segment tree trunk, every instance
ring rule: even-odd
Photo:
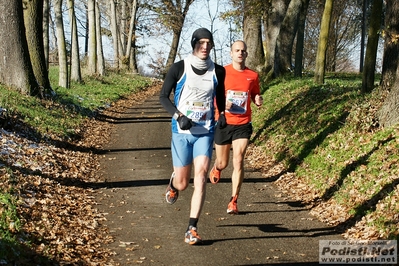
[[[292,55],[293,45],[297,29],[298,29],[298,20],[302,4],[302,0],[291,0],[288,7],[286,14],[282,23],[277,41],[276,47],[275,68],[274,72],[276,76],[282,75],[292,70]]]
[[[138,73],[138,69],[136,57],[137,56],[136,37],[136,27],[137,15],[138,5],[137,0],[133,0],[132,9],[132,19],[134,16],[134,21],[132,26],[133,30],[131,34],[128,35],[131,36],[132,41],[131,45],[130,62],[130,68],[133,74],[134,73]]]
[[[127,6],[126,1],[120,1],[119,3],[120,9],[119,7],[120,13],[120,17],[119,15],[120,20],[119,27],[119,35],[121,47],[120,51],[121,56],[124,56],[126,53],[126,32],[126,28],[127,22],[126,24],[127,18]]]
[[[50,83],[48,76],[44,51],[43,34],[43,20],[42,22],[43,14],[43,0],[31,0],[26,3],[24,10],[24,23],[26,31],[26,35],[32,67],[37,81],[42,88],[44,94],[51,95],[52,91]]]
[[[362,14],[361,31],[361,35],[360,54],[360,61],[359,72],[361,73],[363,72],[364,62],[364,50],[365,42],[366,30],[367,4],[368,0],[363,0],[362,3]]]
[[[105,74],[105,61],[104,57],[102,41],[102,37],[101,16],[98,2],[96,0],[95,4],[95,8],[96,26],[96,36],[97,42],[96,46],[97,52],[97,73],[102,76],[106,75]]]
[[[135,45],[131,48],[132,50],[130,56],[130,66],[131,72],[136,74],[140,71],[138,71],[137,59],[136,61],[137,50],[136,45]],[[135,43],[135,41],[133,42]]]
[[[326,58],[326,54],[328,43],[328,37],[329,33],[330,23],[333,7],[333,0],[326,0],[321,24],[319,41],[316,60],[315,77],[314,79],[317,84],[324,84],[325,66]]]
[[[66,46],[64,30],[62,10],[62,0],[55,0],[54,3],[55,18],[57,35],[57,40],[59,67],[59,86],[66,88],[69,88],[68,79],[68,66],[67,59]]]
[[[28,46],[25,34],[22,1],[3,1],[0,5],[0,58],[3,58],[0,61],[0,83],[14,88],[24,94],[29,94],[34,95],[40,93],[39,86],[36,81],[30,60]]]
[[[262,38],[262,34],[261,9],[256,7],[258,6],[253,3],[252,4],[253,0],[245,0],[244,3],[244,8],[243,30],[244,40],[247,46],[247,50],[248,54],[246,61],[246,65],[250,68],[259,72],[264,68],[265,59]]]
[[[85,34],[84,49],[84,53],[85,57],[88,57],[89,38],[89,28],[88,9],[87,5],[85,5],[86,9],[86,13],[85,30]]]
[[[45,60],[47,71],[49,68],[49,45],[50,41],[49,36],[49,27],[50,23],[49,18],[50,18],[49,14],[50,10],[50,5],[49,1],[51,0],[44,0],[43,7],[43,41]]]
[[[396,70],[398,66],[399,52],[398,40],[399,38],[399,1],[395,0],[386,0],[385,30],[384,33],[385,38],[384,45],[383,61],[382,70],[381,85],[384,90],[389,89],[392,85],[397,77],[396,74]]]
[[[95,6],[95,0],[88,0],[88,11],[89,33],[88,54],[88,71],[89,75],[93,75],[97,73],[97,48],[96,43],[97,45],[96,28]]]
[[[172,41],[168,56],[165,68],[165,70],[164,74],[168,73],[167,72],[167,71],[174,62],[176,58],[181,33],[181,29],[179,30],[173,31],[173,34]]]
[[[158,9],[160,13],[158,13],[161,19],[163,24],[173,32],[172,42],[169,53],[163,73],[163,75],[166,74],[170,67],[174,62],[176,58],[177,52],[179,46],[179,42],[182,30],[186,16],[189,10],[190,5],[195,1],[193,0],[181,1],[163,0],[160,9]]]
[[[130,68],[130,66],[131,58],[135,58],[135,48],[135,29],[137,9],[137,0],[133,0],[132,6],[131,9],[131,13],[130,20],[128,38],[126,48],[126,52],[124,56],[125,60],[124,61],[125,66],[126,64],[126,68]],[[134,69],[131,70],[134,70],[132,71],[137,73],[137,68],[136,64],[137,63],[133,64]],[[130,53],[134,53],[133,57]]]
[[[119,36],[118,26],[117,19],[116,8],[116,4],[114,0],[110,0],[110,17],[111,31],[113,43],[113,57],[114,65],[113,63],[114,68],[119,68]]]
[[[362,92],[367,93],[372,91],[374,87],[375,75],[375,69],[377,53],[379,37],[379,32],[381,27],[382,13],[383,0],[374,0],[372,7],[371,18],[368,35],[368,39],[366,51],[365,61],[362,82]]]
[[[266,73],[266,79],[268,80],[274,77],[275,52],[277,40],[282,22],[287,8],[287,0],[271,0],[271,2],[268,1],[266,2],[264,18],[265,27],[265,65],[264,70]]]
[[[67,0],[68,7],[69,11],[69,15],[71,27],[71,79],[72,81],[81,83],[80,82],[82,81],[80,63],[80,62],[78,35],[75,12],[75,7],[74,0]]]
[[[395,83],[393,84],[391,92],[389,93],[382,106],[378,111],[377,114],[379,121],[380,125],[386,127],[392,126],[398,123],[399,121],[399,104],[398,106],[399,100],[399,78],[396,78]],[[397,67],[396,73],[396,77],[399,77],[399,64]],[[398,44],[395,45],[399,46]]]
[[[51,15],[51,11],[49,14],[49,32],[51,45],[49,43],[49,47],[55,47],[55,50],[58,50],[57,45],[57,35],[55,22]],[[49,63],[51,63],[50,61]]]
[[[298,23],[297,40],[296,44],[295,61],[295,71],[294,75],[297,77],[302,77],[303,63],[304,42],[305,30],[305,24],[309,2],[311,0],[302,0],[302,2],[300,14]]]

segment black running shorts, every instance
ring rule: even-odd
[[[233,139],[234,140],[243,138],[250,139],[251,136],[253,131],[252,123],[246,123],[248,124],[240,125],[227,125],[225,128],[221,129],[217,126],[215,132],[215,136],[214,138],[215,144],[222,145],[228,144],[232,144]]]

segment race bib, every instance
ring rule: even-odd
[[[211,111],[211,107],[209,102],[189,101],[186,106],[186,116],[191,119],[197,124],[201,125],[205,125],[206,121],[210,120]]]
[[[227,100],[233,103],[232,107],[228,110],[225,111],[235,114],[245,114],[247,110],[248,92],[227,90],[227,97],[226,95]]]

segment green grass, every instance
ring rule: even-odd
[[[126,74],[121,74],[110,72],[107,76],[101,77],[85,77],[83,84],[73,83],[69,89],[56,86],[53,88],[57,95],[51,100],[41,100],[37,98],[22,95],[12,89],[0,88],[1,93],[0,100],[0,106],[9,110],[11,116],[18,116],[23,122],[40,136],[52,135],[58,137],[67,137],[74,136],[79,126],[86,117],[93,116],[98,109],[105,108],[112,103],[128,94],[136,92],[143,88],[145,88],[151,83],[150,79],[136,75]],[[52,68],[49,75],[52,84],[58,84],[57,72],[57,68]]]
[[[254,133],[251,140],[254,144],[262,147],[265,155],[285,165],[287,171],[295,173],[296,177],[311,187],[323,201],[334,200],[347,208],[357,223],[363,217],[375,220],[368,225],[381,229],[383,224],[391,225],[383,230],[383,238],[397,238],[399,233],[392,224],[399,225],[399,221],[393,213],[399,213],[399,204],[391,204],[388,210],[383,211],[378,208],[384,201],[389,202],[396,201],[398,195],[397,186],[399,182],[398,158],[399,152],[399,132],[398,127],[382,129],[377,126],[375,112],[381,103],[381,96],[377,87],[373,93],[366,95],[360,93],[361,75],[333,75],[326,77],[324,86],[313,83],[313,77],[305,77],[301,79],[290,77],[279,78],[268,84],[262,84],[263,96],[265,102],[263,110],[255,110],[253,115]]]
[[[54,139],[69,139],[77,136],[80,128],[83,124],[86,118],[94,116],[99,109],[105,108],[117,100],[146,88],[152,83],[151,79],[135,75],[109,72],[107,76],[101,77],[84,77],[84,84],[72,83],[69,89],[58,87],[57,68],[52,68],[49,75],[56,96],[49,100],[41,100],[37,98],[23,95],[14,90],[0,86],[0,107],[7,109],[12,124],[23,128],[23,130],[39,140]],[[0,259],[13,258],[29,259],[29,248],[29,244],[25,239],[22,244],[18,231],[21,225],[17,210],[19,205],[17,196],[13,190],[13,184],[18,181],[13,179],[13,170],[5,166],[10,164],[5,163],[6,159],[0,153]],[[21,252],[26,254],[22,257]]]
[[[15,234],[19,231],[21,224],[17,211],[17,198],[9,193],[2,193],[0,190],[0,258],[5,258],[11,255],[10,253],[14,253],[12,248],[10,248],[14,245],[9,243],[16,243]]]
[[[334,200],[346,208],[357,221],[365,217],[368,226],[377,228],[383,238],[398,238],[398,222],[399,205],[398,201],[399,151],[399,127],[383,129],[378,127],[375,120],[375,109],[380,105],[380,97],[378,89],[366,96],[360,93],[361,75],[327,75],[323,86],[315,84],[312,77],[295,78],[288,76],[274,80],[267,84],[262,84],[262,92],[265,106],[259,110],[254,107],[253,114],[254,133],[251,142],[263,148],[266,156],[284,164],[287,170],[295,173],[296,177],[310,186],[323,201]],[[94,115],[98,109],[103,108],[131,93],[137,92],[151,84],[149,79],[134,75],[111,73],[105,77],[84,77],[84,84],[72,84],[70,89],[59,88],[56,69],[50,69],[50,80],[57,95],[52,101],[25,96],[4,87],[0,87],[0,106],[9,110],[13,119],[19,119],[39,137],[69,138],[74,136],[86,117]],[[14,221],[14,230],[18,230],[19,221],[15,214],[16,201],[11,190],[0,189],[0,208],[5,215],[0,217],[0,250],[5,250],[4,245],[10,249],[19,244],[10,230],[10,223]],[[7,173],[12,169],[5,170],[0,168],[0,174]]]

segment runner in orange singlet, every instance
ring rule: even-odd
[[[245,61],[247,57],[247,48],[245,42],[241,41],[237,41],[232,44],[230,54],[233,62],[229,65],[225,66],[226,72],[225,84],[226,102],[225,114],[227,125],[225,128],[216,127],[215,134],[215,142],[216,158],[215,163],[210,172],[210,181],[215,184],[220,180],[221,171],[226,168],[229,162],[230,150],[232,146],[233,152],[232,195],[227,209],[227,213],[234,214],[238,214],[237,202],[244,176],[244,157],[252,133],[251,114],[251,101],[255,103],[259,108],[263,103],[263,99],[260,95],[260,87],[258,74],[245,66]],[[218,110],[216,110],[216,120],[219,115]]]

